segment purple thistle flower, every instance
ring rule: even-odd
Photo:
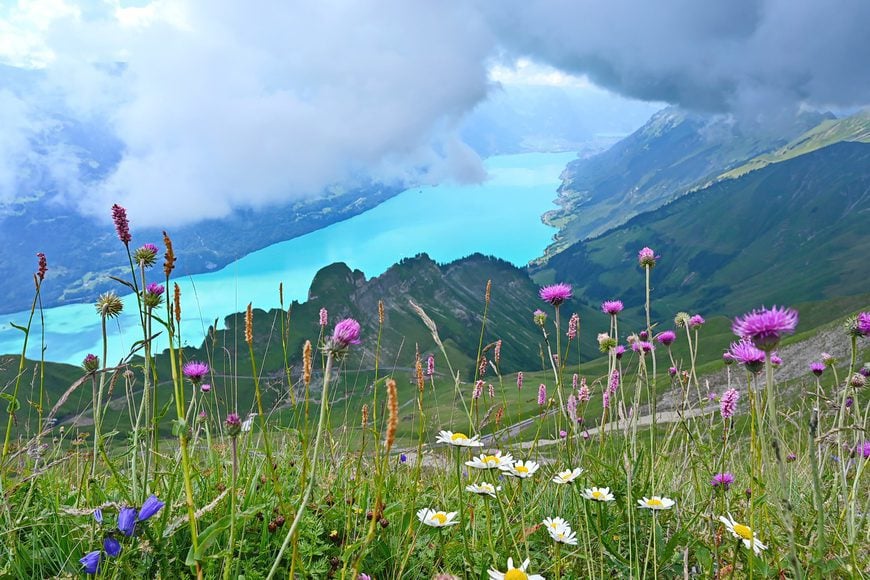
[[[775,352],[771,354],[770,360],[771,364],[775,367],[778,367],[782,365],[783,361],[781,357],[776,353]]]
[[[715,488],[721,487],[723,490],[727,491],[732,484],[734,483],[735,479],[733,475],[729,472],[725,472],[721,473],[717,473],[712,479],[711,482],[711,486]]]
[[[740,396],[738,391],[732,388],[724,392],[720,400],[720,412],[723,419],[727,419],[732,417],[736,411],[737,402]]]
[[[232,437],[238,436],[241,431],[242,422],[238,414],[234,412],[228,414],[225,421],[228,430],[228,434]]]
[[[645,341],[649,339],[649,333],[645,330],[643,330],[638,333],[638,338],[641,340]]]
[[[517,373],[517,385],[518,391],[522,389],[524,377],[522,371],[521,371]]]
[[[796,461],[797,457],[795,453],[792,452],[787,455],[786,460],[789,463]]]
[[[41,252],[36,254],[38,261],[38,269],[36,275],[40,281],[44,280],[45,275],[47,271],[47,260],[45,254]]]
[[[328,312],[326,308],[321,308],[319,312],[319,325],[322,327],[326,327],[328,324]]]
[[[484,380],[478,380],[475,384],[472,395],[472,399],[478,399],[482,396],[484,384]]]
[[[672,377],[676,376],[678,370],[677,368],[672,366],[668,370],[669,375]]]
[[[101,554],[100,550],[96,550],[88,553],[78,561],[84,566],[84,572],[89,575],[95,575],[98,571],[100,566]]]
[[[854,403],[854,400],[852,396],[848,396],[845,402],[845,406],[847,409],[852,407]]]
[[[793,333],[798,323],[798,312],[793,309],[783,307],[779,308],[775,306],[769,309],[763,307],[759,310],[754,310],[735,320],[732,326],[733,332],[741,338],[751,340],[756,347],[765,351],[771,351],[777,346],[783,335]]]
[[[359,322],[351,318],[347,318],[340,321],[335,325],[329,347],[332,351],[334,355],[342,353],[351,345],[360,344],[360,338],[361,328]]]
[[[121,531],[127,537],[132,536],[134,532],[137,519],[137,511],[135,508],[125,507],[119,511],[117,526],[119,531]]]
[[[372,580],[371,576],[368,576],[370,575],[364,573],[360,573],[358,576],[358,580]]]
[[[656,255],[652,249],[648,247],[643,247],[638,253],[638,261],[640,266],[646,268],[651,268],[655,266],[657,260],[661,257]]]
[[[151,267],[155,264],[157,255],[159,250],[154,244],[147,243],[133,251],[133,259],[134,263],[139,264],[147,268]]]
[[[88,373],[92,373],[99,369],[100,365],[100,360],[95,354],[89,353],[84,357],[82,364],[83,369]]]
[[[166,504],[159,500],[156,496],[152,494],[144,501],[138,515],[138,521],[145,521],[157,513]]]
[[[119,541],[112,536],[107,536],[103,542],[103,548],[108,555],[112,557],[117,557],[120,553],[121,549],[121,545]]]
[[[864,459],[870,459],[870,440],[865,440],[863,443],[861,453]]]
[[[112,217],[119,240],[127,246],[132,239],[129,228],[129,221],[128,221],[125,208],[117,204],[112,205]]]
[[[580,319],[579,315],[577,313],[573,313],[569,320],[568,329],[566,334],[570,341],[576,339],[579,327]]]
[[[865,337],[870,336],[870,312],[860,312],[857,317],[856,326],[858,333]]]
[[[824,373],[826,367],[825,367],[824,363],[815,361],[810,363],[809,367],[811,372],[816,376],[819,377]]]
[[[631,344],[631,347],[634,352],[650,353],[654,348],[653,344],[644,340],[636,341]]]
[[[731,365],[734,361],[734,356],[729,352],[724,352],[722,356],[723,362],[727,365]]]
[[[198,385],[209,372],[209,367],[207,363],[200,361],[190,361],[183,366],[183,373],[194,385]]]
[[[200,387],[200,391],[203,393],[209,393],[211,389],[211,385],[207,383],[203,383]]]
[[[677,337],[676,333],[671,330],[667,330],[658,334],[656,338],[657,341],[666,346],[671,346],[675,341]]]
[[[745,365],[748,370],[753,373],[759,373],[763,368],[765,360],[764,352],[754,346],[747,340],[742,340],[738,342],[732,343],[729,351],[734,360]]]
[[[568,433],[564,430],[560,430],[559,433],[560,438],[567,438]]]
[[[609,315],[614,316],[621,312],[624,308],[623,302],[619,300],[609,300],[603,302],[601,306],[602,312]]]
[[[158,296],[162,295],[165,291],[164,285],[157,283],[151,283],[147,285],[146,289],[146,293]]]
[[[863,376],[866,377],[870,377],[870,367],[866,364],[860,368],[858,372]]]
[[[694,314],[696,315],[692,315],[688,322],[689,328],[694,329],[698,328],[705,323],[705,319],[699,314]]]
[[[435,371],[435,360],[434,355],[429,355],[428,359],[427,360],[427,376],[433,376]]]
[[[542,287],[539,292],[539,297],[543,300],[554,306],[558,306],[572,297],[572,289],[570,285],[562,283]]]
[[[614,348],[614,353],[617,360],[621,359],[624,354],[626,350],[625,346],[621,345],[619,345]]]
[[[547,394],[546,385],[542,383],[539,385],[538,394],[538,405],[543,406],[546,402],[547,398]]]

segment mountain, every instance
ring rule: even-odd
[[[558,279],[574,283],[582,296],[619,297],[628,303],[642,304],[644,291],[636,260],[637,251],[647,245],[664,253],[652,276],[658,314],[666,318],[683,309],[731,314],[763,304],[770,305],[856,294],[867,291],[866,256],[870,254],[870,231],[866,226],[870,213],[870,143],[841,142],[777,163],[771,164],[734,179],[720,181],[636,217],[602,235],[571,245],[550,259],[545,268],[536,274],[538,280]]]
[[[557,201],[561,208],[544,215],[544,221],[560,230],[545,256],[545,260],[577,241],[598,235],[625,222],[633,216],[656,208],[738,165],[761,154],[780,147],[832,115],[807,112],[775,123],[742,121],[738,122],[731,116],[694,113],[670,106],[657,113],[642,127],[603,153],[573,162],[566,168]]]

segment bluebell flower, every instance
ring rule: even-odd
[[[403,453],[400,456],[400,461],[401,463],[405,463],[407,460],[407,455]]]
[[[112,536],[109,536],[104,539],[103,546],[104,549],[107,554],[112,557],[117,557],[121,550],[121,546],[119,541]]]
[[[96,508],[94,512],[93,511],[93,516],[95,520],[98,524],[102,525],[103,521],[103,517],[102,512],[100,508]]]
[[[88,553],[78,561],[83,565],[85,574],[95,575],[99,569],[100,564],[101,554],[99,550],[96,550]]]
[[[146,499],[141,508],[138,515],[138,521],[144,521],[148,519],[158,512],[165,504],[159,500],[156,496],[153,494]]]
[[[137,515],[137,510],[134,508],[126,507],[121,509],[118,518],[118,530],[122,532],[126,536],[131,536],[134,532]]]

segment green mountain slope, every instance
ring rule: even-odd
[[[544,216],[546,222],[560,229],[544,259],[580,240],[598,235],[643,212],[652,210],[749,159],[782,146],[828,117],[817,113],[804,113],[786,122],[769,124],[736,123],[730,117],[695,114],[671,107],[658,112],[641,128],[603,153],[593,157],[572,162],[565,171],[557,202],[562,207]]]
[[[559,279],[575,283],[584,295],[620,297],[628,303],[642,304],[643,286],[636,261],[637,250],[647,245],[665,253],[652,275],[657,307],[664,317],[682,309],[731,314],[760,304],[787,303],[867,292],[866,258],[870,253],[870,229],[866,228],[870,211],[870,143],[838,143],[801,156],[759,169],[738,179],[723,181],[685,196],[651,212],[642,215],[594,239],[576,243],[550,260],[546,271],[538,273],[538,279]]]

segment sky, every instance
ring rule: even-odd
[[[0,0],[0,204],[23,199],[36,177],[54,182],[54,200],[87,215],[105,215],[112,202],[124,204],[141,225],[172,226],[225,215],[240,207],[263,207],[363,179],[396,182],[476,181],[485,178],[479,153],[463,137],[463,124],[472,115],[515,87],[544,87],[563,94],[610,99],[612,113],[633,121],[665,104],[752,119],[805,107],[847,109],[870,104],[869,36],[870,3],[865,0],[657,0],[503,0],[456,2],[421,0],[321,0],[317,2],[265,0],[250,3],[233,0]]]

